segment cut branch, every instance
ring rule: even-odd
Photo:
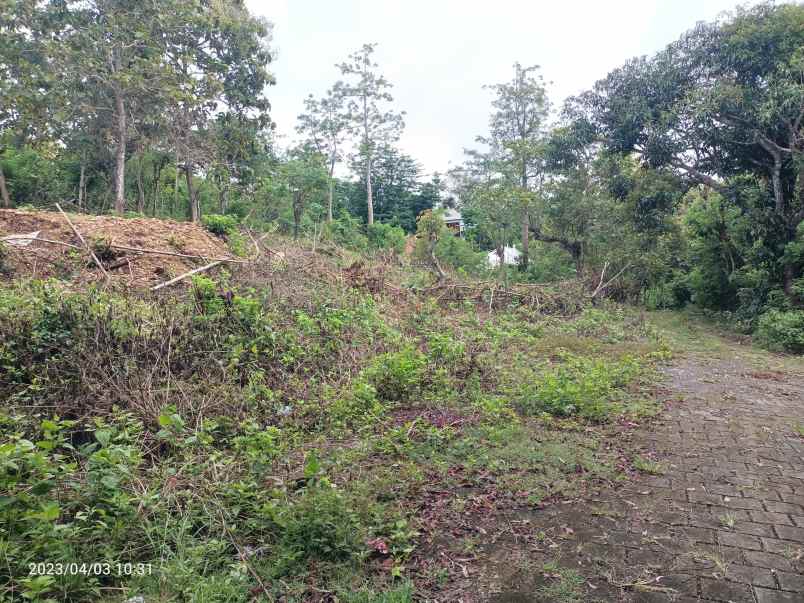
[[[151,291],[155,291],[172,285],[177,283],[192,275],[208,270],[223,263],[223,261],[218,260],[202,267],[200,267],[182,274],[168,281],[162,283],[151,288]]]
[[[67,215],[62,209],[59,204],[55,204],[56,207],[62,215],[74,233],[78,238],[87,252],[88,252],[107,280],[111,279],[110,278],[103,265],[87,243]]]

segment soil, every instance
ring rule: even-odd
[[[207,259],[228,258],[233,257],[223,240],[214,236],[197,224],[149,218],[125,218],[79,214],[69,214],[71,220],[90,246],[98,242],[198,256],[203,259],[141,253],[129,250],[111,249],[102,260],[112,280],[122,286],[147,287],[208,263]],[[86,252],[59,245],[36,241],[25,247],[4,245],[12,276],[30,276],[38,278],[57,277],[80,283],[102,281],[104,277]],[[81,246],[80,242],[59,212],[11,210],[0,210],[0,237],[30,233],[40,231],[39,237]]]

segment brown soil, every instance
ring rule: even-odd
[[[196,259],[115,249],[103,262],[113,281],[124,286],[147,287],[207,263],[205,259],[212,259],[232,257],[224,241],[214,236],[197,224],[149,218],[123,218],[70,213],[70,219],[90,246],[99,241],[105,241],[112,244],[198,256],[204,259]],[[103,276],[86,252],[59,245],[36,241],[25,247],[4,245],[13,277],[30,276],[38,278],[58,277],[84,283],[103,280]],[[40,231],[39,237],[77,245],[82,245],[60,213],[46,211],[0,210],[0,237],[30,233]]]

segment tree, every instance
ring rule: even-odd
[[[0,105],[0,201],[4,207],[11,207],[11,197],[2,164],[2,159],[6,146],[14,145],[21,146],[33,139],[49,139],[51,134],[49,126],[52,117],[47,100],[57,94],[57,76],[48,59],[41,41],[43,29],[48,25],[42,14],[40,3],[35,0],[8,0],[0,4]]]
[[[434,202],[437,198],[433,190],[420,182],[421,174],[421,167],[414,158],[389,145],[377,146],[374,152],[371,183],[372,199],[375,220],[399,225],[409,233],[416,232],[416,217],[424,210],[434,208]],[[351,168],[361,186],[354,188],[348,200],[351,212],[366,218],[367,202],[367,192],[365,179],[367,158],[361,154],[353,158]]]
[[[761,243],[776,259],[778,277],[788,298],[795,301],[795,282],[801,278],[802,263],[783,251],[795,241],[797,229],[804,219],[804,11],[802,5],[764,3],[748,9],[740,9],[725,22],[701,24],[652,58],[636,59],[609,74],[581,99],[609,151],[636,154],[648,166],[669,168],[688,183],[708,186],[770,226],[777,233]],[[745,204],[745,188],[759,185],[767,193],[762,207]],[[753,184],[742,176],[752,175]]]
[[[541,228],[530,228],[530,208],[538,195],[534,194],[543,183],[543,149],[549,105],[542,76],[536,74],[538,66],[524,67],[515,62],[513,79],[505,83],[488,86],[497,96],[492,102],[493,112],[490,118],[490,132],[488,137],[478,137],[477,141],[488,145],[490,158],[489,166],[500,173],[511,189],[511,195],[519,200],[522,250],[522,268],[527,269],[529,233],[541,237]]]
[[[327,159],[329,181],[327,203],[327,222],[333,221],[334,171],[336,166],[342,157],[342,146],[348,125],[348,120],[344,108],[345,96],[330,89],[324,98],[317,100],[311,95],[305,100],[306,112],[298,116],[297,131],[305,135],[309,143],[316,151]]]
[[[324,166],[326,159],[321,155],[303,148],[297,148],[290,153],[286,161],[280,163],[276,177],[278,187],[275,194],[289,200],[293,219],[293,237],[298,238],[303,214],[311,202],[323,194],[324,190],[328,187],[328,174]]]
[[[267,67],[272,57],[268,45],[272,31],[267,23],[250,15],[241,1],[209,4],[196,0],[195,3],[181,3],[181,10],[174,11],[175,26],[167,50],[168,67],[175,78],[169,105],[172,117],[177,150],[182,157],[189,198],[191,220],[200,220],[200,208],[193,182],[194,167],[214,163],[215,149],[211,144],[215,137],[209,134],[213,115],[223,122],[238,125],[231,132],[255,134],[262,127],[268,125],[268,102],[263,93],[265,87],[275,82]],[[243,140],[234,155],[246,149]]]
[[[361,49],[350,55],[347,61],[337,66],[347,81],[338,81],[332,90],[335,97],[345,99],[351,132],[360,138],[358,153],[364,161],[367,208],[367,221],[370,226],[374,221],[374,211],[372,181],[373,159],[377,146],[389,144],[397,140],[404,126],[403,114],[384,109],[383,105],[394,100],[389,91],[391,84],[377,72],[378,65],[372,61],[372,56],[377,44],[365,44]]]

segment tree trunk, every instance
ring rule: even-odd
[[[84,163],[82,160],[80,168],[80,172],[78,194],[78,205],[79,209],[84,210],[85,196],[84,190],[85,186],[85,174],[86,168]]]
[[[188,190],[188,196],[190,207],[191,221],[195,223],[200,222],[200,209],[198,205],[197,197],[192,182],[192,164],[188,162],[184,165],[186,181]]]
[[[115,94],[117,138],[116,160],[115,173],[115,211],[118,215],[122,215],[125,210],[125,175],[126,145],[127,125],[126,120],[125,105],[122,93],[116,88],[114,94]]]
[[[222,215],[226,212],[228,205],[228,201],[227,197],[228,191],[228,187],[224,186],[221,180],[219,196],[219,210]]]
[[[367,158],[366,176],[367,196],[368,225],[372,225],[374,222],[374,214],[372,190],[371,171],[371,157],[370,154]]]
[[[138,162],[137,179],[138,198],[137,205],[137,212],[142,214],[145,210],[145,193],[143,179],[143,153],[140,151]]]
[[[3,207],[7,208],[11,208],[11,201],[9,192],[7,188],[4,173],[2,168],[2,164],[0,164],[0,198],[2,199]]]
[[[523,272],[527,270],[529,262],[529,215],[527,209],[523,208],[523,213],[521,229],[522,246],[522,250],[520,268]]]
[[[176,154],[176,160],[174,184],[174,195],[173,204],[171,208],[171,215],[174,214],[178,206],[178,199],[179,195],[178,191],[179,187],[179,176],[181,167],[180,160],[178,152]]]
[[[293,238],[297,239],[299,235],[300,223],[303,205],[303,198],[301,197],[301,193],[294,193],[293,214],[294,223]]]
[[[328,189],[328,193],[327,218],[327,222],[330,223],[333,221],[333,208],[334,186],[334,178],[333,178],[335,163],[334,159],[330,162],[329,178]]]
[[[368,119],[368,108],[366,95],[364,93],[363,98],[364,138],[364,143],[366,155],[366,177],[367,197],[368,225],[374,224],[374,214],[372,188],[371,176],[372,160],[370,145]]]

